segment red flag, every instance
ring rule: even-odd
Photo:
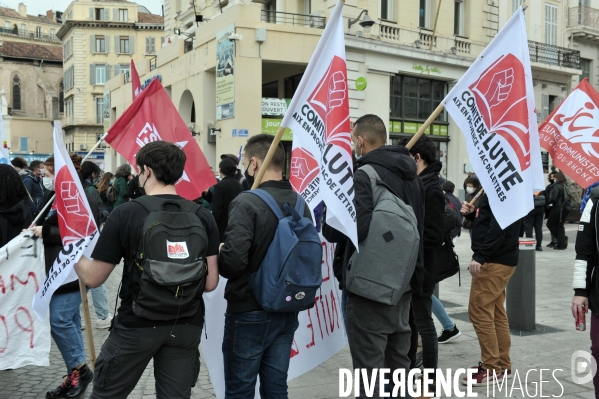
[[[587,187],[591,184],[599,180],[599,94],[585,78],[539,127],[539,135],[542,147],[548,151],[558,169],[571,177],[574,181],[583,187]]]
[[[131,68],[130,66],[131,72],[132,92],[133,94],[132,99],[135,99],[141,92],[142,91],[140,79],[134,63],[133,59],[131,59]]]
[[[176,184],[178,194],[185,198],[192,200],[200,197],[203,191],[216,184],[215,178],[208,164],[204,155],[158,79],[153,79],[151,83],[146,87],[108,131],[106,140],[113,148],[135,166],[135,155],[140,148],[152,141],[163,140],[177,144],[183,149],[187,157],[185,168],[182,178]]]

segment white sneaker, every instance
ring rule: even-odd
[[[113,318],[111,314],[109,312],[109,314],[105,319],[96,321],[96,329],[108,329],[111,325],[112,318]]]

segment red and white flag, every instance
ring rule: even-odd
[[[56,196],[52,212],[58,212],[58,221],[63,247],[52,267],[47,274],[43,284],[37,292],[33,301],[32,308],[40,320],[44,320],[46,316],[51,297],[57,288],[64,284],[77,280],[77,275],[74,269],[74,265],[84,254],[90,258],[97,241],[99,232],[77,172],[66,149],[63,139],[62,129],[59,121],[54,121],[54,150],[55,168],[54,183]]]
[[[576,183],[585,188],[599,180],[599,94],[585,78],[539,127],[539,134],[542,146],[549,154],[558,168],[573,179]]]
[[[490,205],[500,226],[504,228],[528,214],[534,208],[533,193],[544,189],[539,139],[537,127],[531,69],[523,8],[520,7],[462,77],[442,102],[445,107],[465,136],[470,161],[489,199]]]
[[[199,198],[203,191],[216,184],[216,180],[208,164],[204,155],[158,79],[153,79],[149,84],[111,127],[105,140],[132,165],[136,165],[135,156],[141,147],[150,142],[161,140],[177,144],[183,149],[187,158],[182,178],[176,184],[177,193],[184,198],[191,200]]]
[[[353,202],[354,195],[349,106],[342,9],[344,2],[338,2],[307,67],[305,73],[282,121],[281,126],[290,128],[293,133],[293,143],[290,181],[293,187],[306,201],[312,210],[323,200],[327,207],[327,223],[350,238],[357,248],[356,212]]]
[[[137,71],[133,59],[131,59],[130,68],[131,79],[132,85],[132,99],[134,100],[140,93],[141,95],[142,89],[141,84],[138,72]]]

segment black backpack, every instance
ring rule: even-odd
[[[133,312],[137,316],[153,320],[169,320],[195,315],[202,305],[202,296],[205,286],[207,271],[206,259],[209,243],[208,236],[203,224],[196,214],[200,206],[190,201],[163,199],[152,196],[143,196],[134,201],[145,207],[149,213],[144,222],[141,239],[136,257],[129,267],[130,287],[133,299]],[[168,211],[164,208],[166,204],[173,204],[179,207],[179,211]]]

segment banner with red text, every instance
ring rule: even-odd
[[[599,94],[585,78],[539,127],[539,134],[542,147],[547,151],[554,161],[554,165],[580,185],[585,188],[599,180],[599,136],[594,136],[599,130]]]
[[[334,244],[329,243],[321,236],[323,250],[322,267],[323,279],[321,288],[317,294],[314,308],[299,313],[299,326],[295,334],[290,354],[291,358],[288,375],[288,381],[298,377],[324,362],[339,352],[347,343],[341,305],[341,294],[338,289],[338,284],[333,274]],[[224,368],[222,350],[222,344],[227,303],[224,297],[224,291],[227,280],[221,277],[217,289],[204,295],[206,314],[205,332],[208,338],[202,340],[202,347],[209,371],[211,381],[217,398],[221,399],[225,397]],[[261,397],[256,393],[256,398]]]
[[[534,208],[533,193],[544,189],[540,148],[536,117],[529,52],[523,8],[520,7],[444,99],[442,103],[465,136],[470,162],[484,189],[499,225],[504,228],[528,214]]]
[[[343,2],[338,2],[308,65],[296,92],[280,125],[293,130],[293,143],[290,182],[295,190],[303,197],[312,210],[323,200],[327,207],[327,224],[346,235],[358,248],[356,220],[356,212],[353,201],[354,193],[347,72],[345,53],[343,15],[342,17]]]
[[[182,148],[186,155],[186,161],[183,175],[176,184],[177,194],[187,199],[192,200],[201,197],[203,191],[216,184],[216,180],[203,153],[159,80],[154,78],[149,84],[117,120],[108,131],[108,136],[104,139],[132,165],[136,165],[135,156],[139,149],[150,142],[161,140],[173,143]]]
[[[0,370],[14,369],[30,365],[39,366],[49,366],[49,355],[51,344],[51,339],[49,319],[42,321],[35,317],[32,308],[32,301],[41,284],[44,279],[45,271],[42,240],[35,238],[31,232],[25,232],[16,237],[0,249]]]
[[[74,264],[85,254],[89,259],[99,237],[99,231],[78,174],[67,151],[64,143],[61,125],[59,121],[54,121],[54,128],[55,190],[56,196],[52,211],[58,213],[58,223],[63,247],[47,274],[41,287],[34,298],[32,306],[35,314],[43,321],[47,314],[51,297],[56,290],[62,285],[77,280],[77,275],[74,269]]]

